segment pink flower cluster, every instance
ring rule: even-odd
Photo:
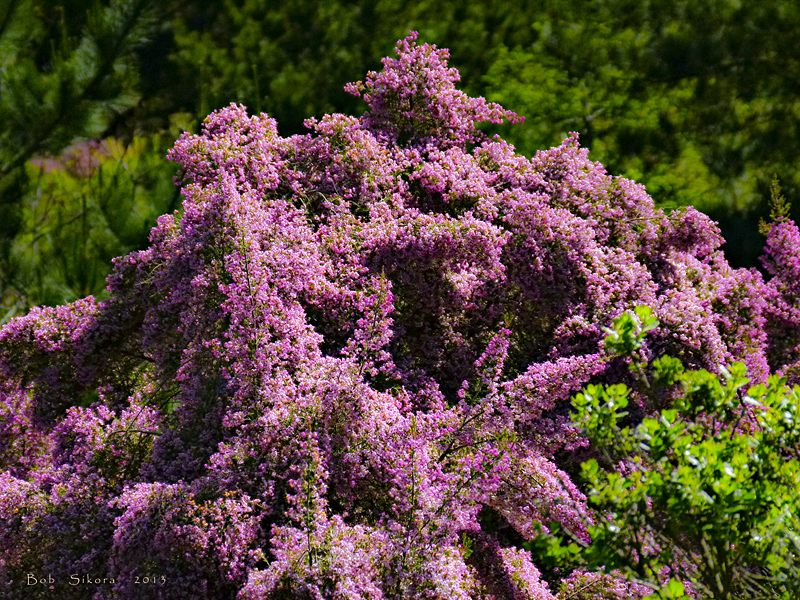
[[[569,397],[591,381],[636,383],[623,360],[605,352],[603,328],[635,304],[649,305],[661,323],[641,351],[651,357],[670,352],[690,366],[714,368],[736,359],[745,360],[758,381],[779,369],[795,370],[800,358],[800,233],[791,221],[773,226],[767,249],[768,284],[756,270],[733,270],[718,249],[723,241],[715,224],[693,209],[665,215],[639,185],[606,173],[572,137],[529,160],[477,126],[518,117],[455,89],[458,73],[446,65],[447,52],[416,43],[414,34],[397,45],[398,57],[348,90],[362,95],[370,108],[361,119],[336,114],[308,122],[309,135],[280,138],[273,120],[233,105],[206,118],[201,135],[183,135],[169,156],[182,166],[183,211],[160,218],[148,249],[116,259],[105,302],[89,298],[64,307],[36,309],[0,330],[0,577],[15,582],[3,592],[12,599],[46,594],[20,584],[26,572],[50,573],[62,583],[74,572],[115,579],[108,587],[63,588],[70,598],[347,598],[536,599],[575,598],[579,587],[600,577],[578,573],[547,583],[521,543],[533,535],[534,525],[557,522],[578,539],[587,539],[588,507],[567,472],[584,441],[569,424]],[[617,579],[607,597],[637,597],[647,593]],[[142,587],[135,579],[154,575],[160,583]]]

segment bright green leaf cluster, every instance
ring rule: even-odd
[[[583,463],[582,470],[590,502],[596,512],[590,532],[593,543],[583,557],[592,565],[619,569],[632,579],[651,586],[659,599],[684,597],[676,583],[665,584],[667,577],[687,582],[701,598],[778,598],[787,600],[800,597],[800,503],[797,496],[800,489],[800,387],[789,388],[784,379],[774,375],[767,383],[749,387],[745,365],[739,363],[719,368],[720,375],[703,370],[685,372],[678,359],[663,357],[649,365],[650,393],[671,393],[672,405],[634,424],[624,422],[633,393],[623,385],[603,386],[591,385],[575,397],[573,418],[602,456]],[[633,357],[646,330],[657,325],[639,312],[618,319],[606,340],[606,347]],[[651,398],[636,397],[636,403],[646,406]]]

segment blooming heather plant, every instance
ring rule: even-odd
[[[551,522],[577,540],[588,541],[591,513],[570,474],[592,448],[569,419],[570,397],[589,383],[627,383],[634,414],[657,410],[625,356],[606,346],[604,329],[633,305],[647,305],[660,322],[635,350],[644,362],[668,352],[690,367],[710,369],[742,359],[757,382],[795,363],[798,351],[769,332],[798,324],[796,279],[780,266],[800,264],[794,223],[785,221],[771,228],[768,249],[772,278],[767,284],[756,270],[732,270],[718,249],[723,241],[715,224],[694,209],[665,215],[638,184],[609,175],[570,137],[560,146],[526,159],[501,140],[481,133],[478,124],[518,120],[514,113],[456,90],[458,72],[446,66],[447,51],[417,44],[415,34],[397,44],[398,59],[384,59],[384,70],[346,88],[369,104],[361,119],[338,114],[308,121],[309,135],[281,138],[272,119],[235,105],[207,117],[201,135],[183,135],[169,156],[182,167],[183,212],[160,218],[148,249],[115,260],[106,300],[86,299],[58,308],[37,308],[0,331],[2,474],[0,481],[0,566],[9,598],[51,597],[52,590],[24,584],[27,573],[51,574],[62,598],[170,598],[327,598],[572,599],[585,581],[613,581],[615,576],[575,571],[544,578],[523,545]],[[618,579],[605,586],[613,598],[648,594]],[[69,586],[75,572],[107,583]]]

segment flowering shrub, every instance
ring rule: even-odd
[[[311,134],[282,139],[273,121],[234,105],[207,117],[201,136],[183,135],[169,156],[182,167],[183,212],[159,218],[148,249],[115,259],[106,301],[87,298],[64,307],[38,308],[13,320],[0,331],[0,434],[10,442],[1,451],[0,573],[11,582],[8,598],[48,597],[51,590],[23,584],[28,572],[49,573],[69,598],[333,598],[572,599],[585,581],[604,581],[616,596],[642,597],[650,591],[608,575],[579,572],[544,577],[523,545],[549,524],[587,543],[591,512],[573,477],[591,447],[569,418],[570,397],[588,383],[628,385],[633,411],[641,416],[660,407],[630,366],[670,353],[692,368],[717,369],[735,360],[744,361],[757,383],[796,364],[798,351],[788,333],[798,326],[796,280],[779,265],[800,263],[793,222],[773,225],[767,248],[773,276],[767,284],[756,270],[731,270],[719,249],[723,241],[713,222],[693,209],[665,215],[638,184],[609,175],[570,137],[560,146],[526,159],[501,140],[484,135],[477,125],[518,118],[501,107],[456,91],[458,73],[446,65],[447,52],[416,43],[414,34],[398,44],[398,59],[384,59],[384,70],[346,88],[370,105],[362,119],[335,114],[307,122]],[[628,356],[604,341],[604,329],[633,305],[647,305],[659,322]],[[109,582],[68,587],[69,575],[78,572]]]

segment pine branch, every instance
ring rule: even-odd
[[[54,75],[63,74],[56,85],[61,88],[57,94],[57,110],[45,118],[37,111],[38,130],[28,142],[0,167],[0,179],[4,178],[22,165],[61,133],[64,138],[59,148],[48,148],[52,151],[62,149],[73,139],[87,133],[85,121],[96,111],[106,109],[126,93],[124,89],[109,101],[103,99],[103,86],[113,83],[114,69],[131,56],[132,52],[147,40],[156,23],[153,17],[155,10],[152,0],[118,0],[105,9],[96,9],[89,15],[87,28],[77,49],[53,67]],[[71,134],[63,129],[73,123],[82,125],[80,129]],[[94,74],[84,84],[80,85],[81,74],[94,70]],[[39,79],[44,79],[48,75],[39,74]],[[100,59],[95,63],[91,69],[93,59]],[[19,110],[17,114],[24,114],[25,110]],[[76,82],[80,86],[75,90]]]

